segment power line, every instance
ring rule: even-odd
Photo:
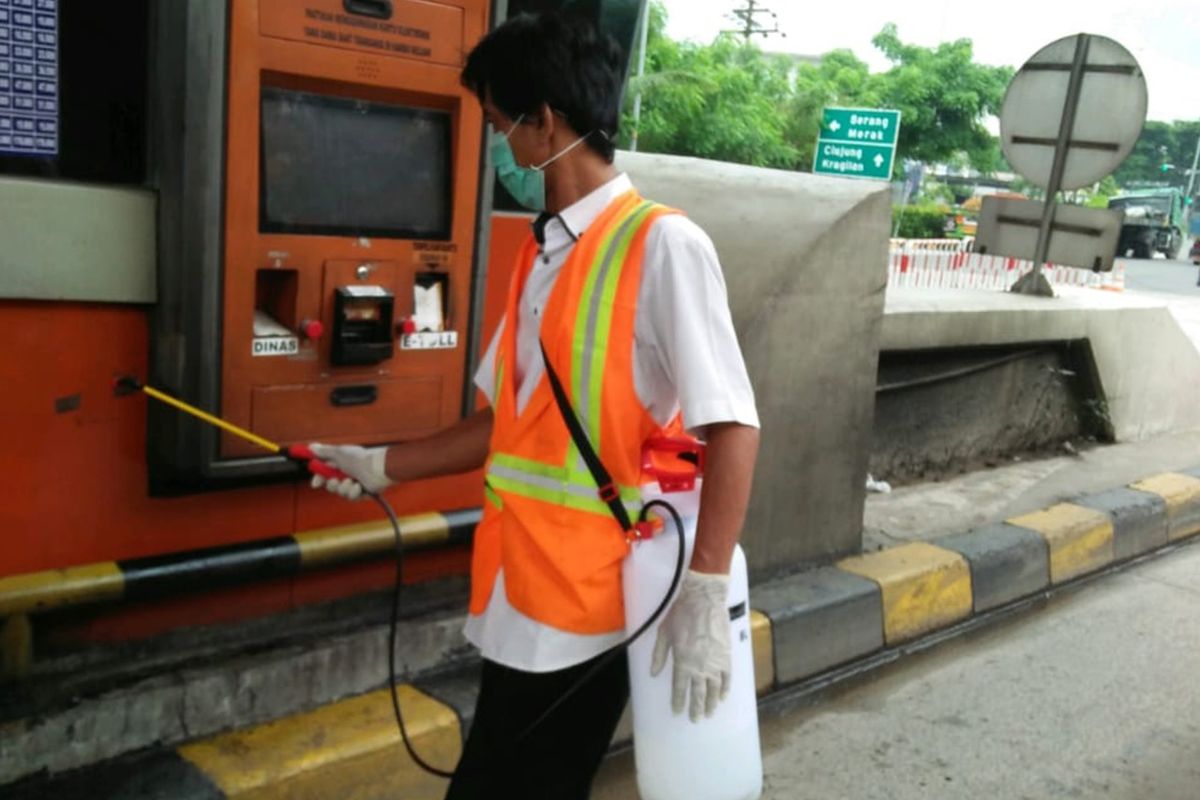
[[[767,8],[759,6],[757,0],[745,0],[746,6],[733,9],[730,16],[738,21],[739,25],[737,29],[727,30],[722,32],[739,34],[748,42],[753,35],[757,34],[765,37],[776,33],[785,38],[787,34],[780,29],[776,13]],[[759,22],[759,16],[770,18],[765,24]],[[767,27],[768,23],[772,27]]]

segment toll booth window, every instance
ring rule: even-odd
[[[104,183],[143,185],[146,179],[150,12],[148,0],[123,0],[119,4],[65,0],[0,0],[0,174]]]
[[[260,227],[263,232],[432,239],[449,239],[451,219],[450,113],[269,87],[262,88],[262,166]]]

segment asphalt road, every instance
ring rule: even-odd
[[[1200,668],[1200,549],[1197,543],[1057,595],[1042,606],[901,661],[802,706],[761,720],[767,800],[1009,800],[1058,800],[1064,798],[1194,800],[1200,796],[1200,693],[1195,690]],[[626,754],[606,762],[597,783],[594,800],[636,798],[632,756]]]
[[[1126,265],[1126,290],[1196,297],[1200,299],[1200,288],[1197,283],[1199,269],[1186,260],[1145,259],[1123,259]]]

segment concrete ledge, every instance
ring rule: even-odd
[[[970,568],[973,597],[973,608],[976,613],[1000,606],[1043,589],[1049,584],[1049,556],[1046,541],[1036,533],[1004,523],[999,523],[933,540],[937,546],[957,552],[967,559]]]
[[[1122,561],[1168,544],[1168,518],[1166,502],[1159,496],[1126,488],[1121,488],[1086,496],[1075,501],[1077,505],[1107,514],[1113,523],[1113,558],[1117,561]]]
[[[447,782],[424,772],[405,751],[395,724],[388,690],[381,690],[258,727],[192,743],[179,748],[179,755],[195,766],[230,799],[282,797],[298,799],[401,797],[411,800],[437,800],[444,796]],[[462,741],[457,714],[450,708],[408,685],[399,687],[401,703],[411,744],[424,761],[440,768],[452,769],[460,754]]]
[[[844,571],[874,580],[881,588],[882,596],[885,642],[890,645],[911,639],[969,616],[972,611],[971,573],[966,561],[960,554],[923,542],[914,542],[883,551],[841,560],[837,566]]]
[[[1200,428],[1200,406],[1194,401],[1200,392],[1200,355],[1163,299],[1132,293],[1119,294],[1084,288],[1060,287],[1053,302],[1008,292],[890,288],[887,293],[880,351],[1088,340],[1107,400],[1107,412],[1117,441],[1142,441],[1159,435]]]
[[[1029,529],[1044,536],[1049,547],[1051,582],[1056,584],[1102,568],[1113,561],[1113,524],[1107,514],[1072,504],[1063,503],[1049,508],[1009,520],[1010,524]]]
[[[381,625],[333,638],[303,649],[291,646],[191,669],[163,673],[123,688],[81,700],[56,712],[0,724],[0,786],[43,770],[58,773],[109,760],[137,750],[165,746],[265,722],[323,706],[342,697],[361,694],[386,685],[388,626]],[[401,676],[423,674],[462,659],[468,647],[462,635],[463,617],[439,612],[420,618],[401,621],[399,637],[405,644],[398,667]]]
[[[52,778],[41,776],[0,787],[0,794],[7,800],[131,800],[224,800],[224,794],[200,770],[170,749],[147,753],[135,758],[120,759]]]
[[[833,568],[821,568],[755,587],[752,598],[754,606],[770,619],[773,642],[775,677],[780,685],[793,682],[883,648],[883,617],[881,591],[876,582]]]
[[[1172,541],[1188,537],[1200,532],[1200,478],[1180,473],[1162,473],[1130,485],[1130,488],[1159,496],[1167,503],[1168,538]]]
[[[471,728],[480,679],[480,664],[476,663],[469,669],[418,681],[414,684],[416,688],[455,711],[458,717],[460,727],[464,740]]]

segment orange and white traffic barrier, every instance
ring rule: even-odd
[[[1028,271],[1032,265],[1030,261],[1008,257],[967,252],[917,248],[912,250],[897,248],[889,254],[888,285],[894,288],[917,288],[1007,290],[1019,276]],[[1055,264],[1047,264],[1043,270],[1051,285],[1093,288],[1119,292],[1125,289],[1125,263],[1118,260],[1111,272],[1101,273]]]

